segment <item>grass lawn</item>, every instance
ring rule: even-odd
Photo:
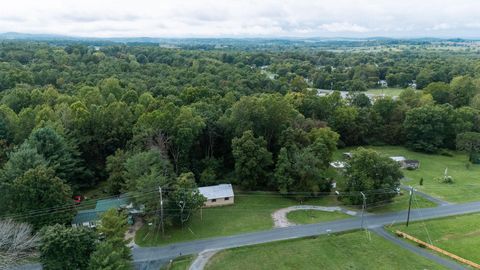
[[[403,180],[404,185],[413,185],[417,189],[436,197],[452,202],[464,202],[480,200],[480,165],[475,165],[471,164],[467,168],[468,158],[466,154],[458,152],[454,152],[452,157],[428,154],[410,151],[403,147],[395,146],[383,146],[381,147],[367,147],[376,150],[388,156],[404,156],[408,159],[415,159],[420,161],[420,168],[412,171],[407,170],[403,170],[405,177],[412,180]],[[442,177],[447,167],[448,169],[448,174],[453,177],[455,182],[452,184],[446,184],[438,182],[435,178]],[[340,158],[342,153],[347,151],[351,151],[352,147],[345,149],[340,149],[336,154],[336,158]],[[424,180],[423,185],[419,186],[419,181],[422,177]]]
[[[409,197],[408,193],[402,190],[403,194],[398,196],[394,197],[393,201],[389,203],[380,203],[376,205],[367,205],[367,212],[376,213],[382,213],[398,211],[404,210],[408,209]],[[412,209],[421,208],[426,208],[438,206],[432,202],[427,200],[420,196],[416,196],[414,201],[412,203]]]
[[[394,96],[398,96],[406,89],[400,88],[382,88],[378,89],[370,89],[365,92],[369,94],[380,95],[384,94],[383,95],[392,97]]]
[[[421,222],[415,222],[406,227],[402,224],[386,228],[392,231],[399,230],[418,238],[423,241],[428,242],[427,230],[433,245],[434,245],[459,256],[477,263],[480,263],[480,254],[479,250],[480,244],[480,230],[479,226],[480,222],[480,214],[475,214],[471,215],[466,215],[449,217]]]
[[[265,193],[250,193],[244,194],[238,193],[235,197],[235,205],[202,209],[202,216],[198,212],[193,216],[188,224],[184,229],[171,227],[167,228],[165,238],[161,237],[160,233],[155,229],[147,225],[143,227],[137,232],[135,242],[142,246],[153,246],[166,244],[176,242],[188,241],[205,238],[225,236],[255,231],[266,230],[273,228],[273,221],[271,215],[275,210],[299,204],[297,201],[284,197],[279,194]],[[311,199],[303,203],[308,204],[327,206],[338,204],[335,196],[326,196],[326,197]]]
[[[370,242],[367,238],[364,231],[347,232],[347,233],[277,242],[247,247],[236,248],[223,251],[215,255],[207,265],[206,270],[227,269],[341,269],[420,269],[446,269],[439,265],[404,249],[372,233]]]
[[[191,264],[192,264],[196,257],[196,255],[189,255],[187,256],[182,256],[177,258],[172,261],[172,263],[165,266],[160,269],[162,270],[188,270]]]
[[[320,211],[316,210],[298,210],[287,213],[287,219],[292,222],[298,224],[309,224],[337,220],[347,218],[351,218],[352,216],[337,211],[333,212]]]

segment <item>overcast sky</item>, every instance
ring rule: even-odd
[[[368,37],[377,36],[400,37],[480,37],[480,0],[474,0],[243,0],[74,0],[3,0],[0,6],[0,32],[40,33],[95,37],[138,37],[142,36],[159,37]]]

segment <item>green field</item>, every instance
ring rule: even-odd
[[[379,95],[383,95],[392,97],[394,96],[398,96],[406,89],[400,88],[382,88],[378,89],[370,89],[365,92],[369,94]]]
[[[330,221],[347,218],[353,217],[338,211],[332,212],[321,211],[315,210],[298,210],[287,213],[287,219],[292,222],[298,224],[309,224]]]
[[[275,210],[299,204],[297,201],[284,197],[279,194],[265,193],[250,193],[246,194],[235,194],[235,205],[203,209],[201,213],[196,213],[185,228],[167,228],[165,237],[163,238],[156,228],[145,226],[138,231],[135,238],[136,243],[142,246],[152,246],[184,241],[188,241],[205,238],[225,236],[255,231],[266,230],[273,228],[273,221],[271,215]],[[304,204],[323,205],[325,206],[338,204],[335,196],[327,196],[322,198],[307,200]]]
[[[270,243],[248,247],[244,247],[226,250],[215,255],[207,265],[206,270],[229,269],[346,269],[403,269],[446,269],[441,266],[406,250],[372,233],[370,242],[364,231],[357,231],[347,233]]]
[[[388,203],[380,203],[372,205],[367,205],[367,211],[373,213],[377,213],[377,214],[389,212],[399,211],[408,209],[409,198],[408,194],[403,191],[402,195],[399,195],[393,198],[393,201]],[[420,196],[416,196],[414,201],[412,203],[412,209],[421,208],[425,208],[434,207],[437,205],[432,202],[427,200]]]
[[[433,245],[434,245],[459,256],[477,263],[480,263],[480,254],[479,250],[480,244],[480,230],[479,226],[480,222],[480,214],[476,214],[472,215],[468,215],[458,216],[420,222],[415,222],[406,227],[402,224],[387,228],[393,232],[397,229],[418,238],[423,241],[429,242],[429,236]]]
[[[408,159],[415,159],[420,161],[420,168],[412,171],[408,170],[403,170],[404,174],[407,179],[403,180],[403,184],[415,186],[418,190],[423,191],[433,196],[452,202],[464,202],[480,200],[480,165],[476,165],[470,164],[467,168],[468,160],[466,153],[454,152],[452,157],[440,155],[434,155],[410,151],[403,147],[387,146],[382,147],[367,147],[376,150],[388,156],[404,156]],[[446,184],[438,182],[436,178],[443,176],[446,168],[448,168],[448,174],[453,177],[455,182],[452,184]],[[342,153],[353,150],[351,147],[344,149],[340,149],[336,154],[336,158],[340,158]],[[419,186],[419,179],[424,178],[423,186]]]

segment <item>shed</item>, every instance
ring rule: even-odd
[[[403,163],[402,167],[408,170],[415,170],[419,168],[420,164],[421,163],[417,160],[404,160]]]
[[[201,194],[207,199],[204,206],[207,207],[226,205],[233,204],[234,202],[234,196],[233,189],[231,184],[220,184],[213,186],[199,187],[198,189]]]
[[[350,152],[344,152],[343,155],[344,158],[347,159],[351,159],[353,156],[354,155]]]

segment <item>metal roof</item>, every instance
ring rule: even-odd
[[[72,224],[81,224],[85,222],[89,222],[98,220],[99,218],[100,213],[99,213],[94,209],[90,209],[88,210],[82,210],[78,211],[72,222]]]
[[[112,208],[116,208],[125,207],[128,205],[128,202],[126,198],[112,198],[114,199],[110,199],[98,200],[96,204],[95,210],[99,212],[103,212],[108,210]]]
[[[216,199],[220,198],[233,197],[234,195],[233,191],[232,186],[231,184],[221,184],[219,185],[203,187],[199,187],[198,189],[201,194],[208,199]]]
[[[390,159],[391,159],[398,162],[405,161],[406,159],[405,157],[401,156],[391,156]]]

